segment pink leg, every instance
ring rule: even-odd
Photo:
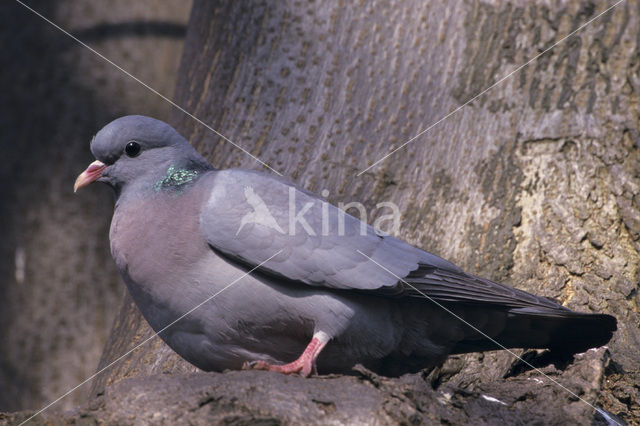
[[[307,377],[316,370],[315,364],[318,356],[329,340],[329,336],[323,332],[317,332],[300,357],[296,360],[290,363],[283,365],[274,365],[261,360],[243,364],[243,369],[251,369],[273,371],[279,372],[285,374],[299,373],[302,377]]]

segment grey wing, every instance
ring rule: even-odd
[[[381,234],[365,223],[293,184],[254,171],[231,169],[217,172],[210,194],[201,213],[201,228],[209,245],[224,254],[254,266],[279,253],[260,269],[290,280],[313,286],[323,286],[332,288],[366,290],[387,295],[430,298],[439,302],[498,305],[510,310],[561,311],[567,310],[550,300],[465,273],[452,263],[391,236]]]
[[[377,233],[372,227],[308,192],[282,180],[253,171],[230,169],[217,172],[208,198],[201,213],[201,229],[209,245],[226,255],[252,265],[257,265],[277,253],[262,269],[267,271],[308,285],[344,289],[374,290],[384,288],[398,288],[398,277],[404,277],[424,264],[459,272],[455,265],[393,237]],[[381,268],[376,262],[388,269]]]

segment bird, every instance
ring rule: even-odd
[[[575,312],[552,300],[469,274],[451,262],[376,229],[308,191],[280,177],[254,170],[213,168],[171,125],[150,117],[134,115],[117,118],[103,127],[93,138],[89,147],[96,159],[76,179],[73,192],[95,181],[109,185],[116,195],[109,235],[111,254],[124,283],[146,321],[177,354],[203,371],[252,369],[302,375],[350,372],[357,363],[381,375],[394,376],[418,372],[442,363],[449,355],[512,348],[539,348],[567,356],[607,344],[616,329],[616,318],[607,314]]]

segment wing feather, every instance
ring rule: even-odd
[[[310,193],[285,181],[254,171],[231,169],[217,172],[209,197],[201,213],[201,229],[209,245],[228,256],[254,266],[280,251],[262,270],[305,285],[374,292],[381,295],[419,297],[427,296],[442,302],[460,302],[472,304],[493,304],[515,309],[566,310],[563,307],[547,299],[467,274],[452,263],[391,236],[379,234],[370,226]]]

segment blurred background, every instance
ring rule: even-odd
[[[72,190],[74,179],[92,160],[88,145],[94,133],[106,123],[119,116],[135,113],[167,119],[171,106],[18,3],[6,0],[0,4],[1,81],[0,112],[0,156],[4,162],[0,172],[0,411],[13,411],[41,406],[54,399],[92,374],[97,365],[124,291],[110,256],[107,235],[111,214],[112,196],[107,190],[90,190],[76,196]],[[155,89],[171,98],[192,2],[161,0],[92,2],[63,0],[59,1],[29,1],[28,5],[76,36]],[[61,408],[71,407],[86,397],[82,390],[61,401]]]

